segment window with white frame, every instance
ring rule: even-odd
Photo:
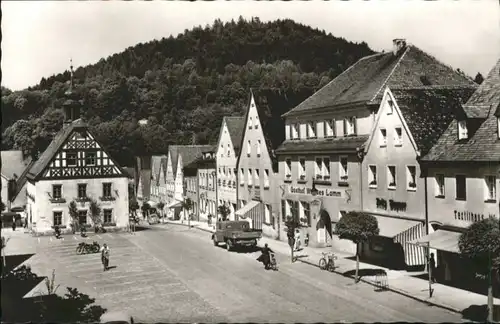
[[[291,178],[291,177],[292,169],[291,171],[292,165],[292,160],[289,158],[288,157],[285,161],[285,177],[287,178]]]
[[[261,153],[261,140],[256,141],[258,142],[257,145],[257,156],[260,157]]]
[[[416,190],[417,187],[416,182],[416,166],[407,166],[406,174],[407,178],[407,190],[413,191]]]
[[[396,167],[394,166],[388,166],[387,169],[388,189],[395,189],[397,184],[396,183]]]
[[[251,154],[251,140],[248,140],[247,143],[247,156],[250,156]]]
[[[240,184],[243,185],[245,181],[244,180],[245,175],[244,170],[243,168],[240,168]]]
[[[467,196],[466,191],[467,193],[466,186],[466,176],[464,175],[457,175],[455,176],[456,184],[456,200],[466,200],[467,198]]]
[[[297,139],[299,138],[298,133],[298,127],[297,129],[298,125],[297,124],[294,124],[290,125],[290,127],[291,131],[290,136],[292,140]]]
[[[316,158],[315,161],[315,179],[322,179],[323,177],[323,170],[322,172],[323,163],[322,158]]]
[[[297,139],[300,139],[302,135],[301,134],[301,127],[300,123],[298,123],[296,124],[297,134]]]
[[[269,188],[270,184],[269,183],[269,169],[265,169],[264,176],[264,188]]]
[[[306,159],[304,158],[299,158],[298,169],[299,178],[300,180],[304,180],[306,177]]]
[[[350,135],[355,135],[356,131],[356,118],[354,117],[349,117],[345,119],[345,135],[349,136]]]
[[[250,169],[248,169],[248,186],[252,186],[253,184],[253,177],[252,170]]]
[[[389,115],[393,113],[394,107],[394,103],[392,99],[390,97],[388,101],[388,105],[387,114]]]
[[[387,133],[386,129],[382,128],[380,130],[380,147],[384,147],[387,146]]]
[[[285,126],[285,133],[286,139],[292,139],[291,129],[291,125],[287,124]]]
[[[307,127],[307,138],[316,138],[316,123],[314,122],[308,122]]]
[[[377,167],[374,165],[369,165],[369,187],[372,188],[376,188],[377,186]]]
[[[259,169],[255,169],[254,172],[255,181],[254,183],[256,188],[259,188],[260,186],[260,176],[259,178],[260,173]]]
[[[271,209],[270,205],[266,204],[264,205],[264,209],[265,215],[264,213],[265,219],[265,223],[267,224],[271,224]]]
[[[461,120],[459,121],[458,122],[458,139],[460,140],[469,138],[468,137],[468,133],[467,124],[465,120]]]
[[[299,219],[302,226],[304,226],[309,227],[311,223],[310,216],[310,206],[308,202],[300,202],[300,219]]]
[[[335,137],[335,120],[326,120],[324,124],[324,131],[325,137]]]
[[[327,181],[331,180],[330,179],[330,158],[323,158],[322,163],[323,163],[322,167],[323,175],[323,179]]]
[[[251,116],[249,119],[249,125],[248,129],[252,129],[253,125],[253,120]]]
[[[395,146],[401,146],[403,141],[402,136],[402,129],[401,127],[397,127],[395,128],[394,137],[394,142]]]
[[[348,179],[348,158],[346,157],[340,157],[339,160],[339,175],[340,181],[347,181]]]
[[[496,201],[496,177],[491,175],[489,175],[485,177],[485,185],[486,193],[485,197],[487,201]]]

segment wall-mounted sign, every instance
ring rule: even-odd
[[[317,196],[329,197],[342,198],[342,193],[343,191],[326,188],[327,189],[317,189]],[[312,188],[299,187],[295,187],[291,186],[289,188],[291,194],[304,194],[311,195],[311,192]]]

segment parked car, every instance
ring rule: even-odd
[[[212,236],[213,243],[216,247],[222,242],[226,244],[226,249],[229,251],[239,246],[252,247],[256,247],[258,239],[262,238],[262,232],[258,230],[254,230],[250,228],[249,223],[245,221],[218,221],[216,228],[216,232]]]
[[[160,222],[158,215],[154,214],[148,216],[148,221],[149,225],[157,224],[161,223]]]

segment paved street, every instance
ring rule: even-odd
[[[135,234],[106,234],[89,238],[90,243],[94,238],[100,243],[108,243],[111,248],[111,266],[117,266],[108,272],[102,272],[99,254],[76,256],[75,250],[79,237],[66,236],[64,241],[51,240],[47,237],[32,239],[32,244],[36,246],[37,254],[27,262],[32,265],[34,271],[42,275],[49,275],[52,268],[56,268],[56,280],[63,286],[72,286],[96,298],[96,302],[109,309],[127,308],[138,321],[203,322],[387,322],[401,321],[422,322],[461,322],[461,315],[432,307],[388,291],[376,292],[373,286],[361,283],[356,285],[350,279],[297,262],[292,265],[287,255],[278,255],[279,272],[265,271],[262,265],[255,260],[260,253],[227,252],[223,247],[214,247],[210,240],[210,233],[169,224]]]

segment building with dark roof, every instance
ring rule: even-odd
[[[103,146],[91,133],[88,126],[82,119],[78,120],[81,102],[72,94],[72,83],[69,90],[66,94],[68,99],[64,104],[64,110],[65,118],[63,127],[54,137],[52,141],[36,162],[29,169],[27,173],[27,209],[29,225],[36,232],[50,232],[55,225],[65,228],[101,225],[116,228],[125,228],[128,224],[129,203],[128,176],[121,166],[108,154]],[[102,211],[100,215],[91,215],[89,211],[92,200],[98,203]],[[76,203],[76,214],[70,216],[68,207],[72,201]]]
[[[282,197],[282,215],[297,217],[303,223],[302,236],[309,235],[309,243],[316,246],[333,245],[340,250],[355,252],[355,246],[348,241],[340,240],[332,234],[331,222],[336,223],[345,212],[362,210],[363,205],[361,179],[366,172],[361,166],[364,149],[372,131],[376,116],[386,88],[394,89],[455,87],[462,88],[474,87],[475,82],[413,45],[407,44],[405,40],[397,39],[393,41],[393,51],[375,54],[361,59],[346,70],[321,89],[284,115],[285,123],[285,140],[276,151],[279,159],[281,177],[285,180],[280,189]],[[420,132],[415,128],[415,136],[427,136],[426,132]],[[314,188],[318,192],[315,197],[311,193]]]
[[[250,227],[255,229],[262,230],[266,236],[274,237],[278,236],[278,227],[280,207],[278,192],[276,188],[280,182],[276,159],[274,155],[273,148],[269,137],[266,133],[256,103],[253,92],[251,90],[243,124],[243,133],[241,137],[240,151],[236,163],[238,172],[235,176],[237,179],[237,187],[238,209],[236,212],[237,219],[245,219],[250,223]]]
[[[216,161],[217,177],[218,181],[217,186],[217,192],[218,202],[217,207],[223,205],[227,205],[232,213],[228,216],[232,221],[235,216],[235,212],[238,208],[237,191],[237,160],[241,150],[242,140],[245,124],[245,117],[223,117],[222,124],[216,147]]]
[[[373,259],[387,258],[390,254],[392,263],[399,263],[402,267],[424,265],[426,261],[426,252],[423,248],[408,243],[426,235],[425,200],[425,178],[420,176],[422,172],[419,161],[437,142],[461,107],[462,103],[468,100],[475,90],[476,86],[455,87],[432,87],[404,88],[395,89],[386,88],[374,124],[373,130],[365,146],[361,169],[361,183],[362,211],[371,214],[378,220],[380,233],[370,244],[366,244],[361,248],[362,256]]]
[[[203,153],[212,149],[212,145],[171,145],[168,150],[166,170],[166,208],[169,216],[176,218],[180,217],[181,207],[185,197],[186,189],[184,183],[184,168],[200,157],[201,157]]]
[[[26,198],[26,176],[27,172],[33,163],[31,157],[25,157],[22,151],[10,150],[1,152],[1,175],[2,179],[1,196],[1,200],[5,207],[7,212],[13,211],[14,212],[24,213],[27,201]]]

